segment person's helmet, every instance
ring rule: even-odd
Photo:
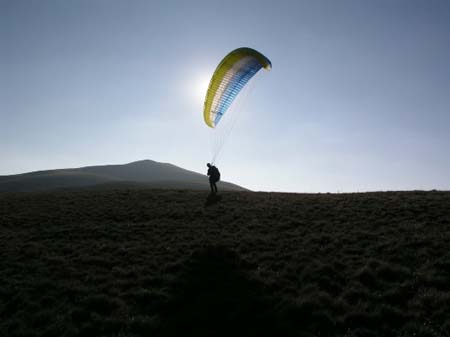
[[[211,164],[209,163],[207,163],[207,167],[211,167]]]

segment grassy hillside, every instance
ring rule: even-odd
[[[60,189],[93,188],[105,186],[120,186],[127,185],[140,186],[146,188],[206,190],[210,190],[208,179],[205,174],[201,174],[181,168],[171,164],[158,162],[150,160],[144,160],[121,165],[107,165],[65,169],[39,171],[13,175],[4,176],[0,176],[0,192],[19,192],[42,191]],[[220,189],[231,191],[244,191],[246,189],[234,184],[226,182],[220,182]]]
[[[108,190],[0,195],[0,336],[450,336],[450,192],[399,192],[352,194],[295,194],[232,192],[222,194],[221,200],[209,199],[204,192],[133,189]]]

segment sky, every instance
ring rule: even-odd
[[[226,1],[48,0],[0,0],[0,176],[38,170],[108,164],[120,164],[145,159],[168,162],[203,174],[211,157],[211,131],[203,121],[203,102],[209,80],[221,59],[233,49],[246,46],[258,50],[272,60],[272,71],[260,71],[252,81],[253,88],[217,162],[223,179],[257,191],[318,192],[344,192],[423,189],[450,190],[450,2],[430,0],[254,1]]]

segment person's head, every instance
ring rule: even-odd
[[[211,167],[211,164],[209,163],[207,163],[207,167]]]

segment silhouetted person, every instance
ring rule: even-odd
[[[207,163],[208,169],[207,175],[209,176],[209,179],[211,191],[212,194],[216,194],[217,192],[217,188],[216,184],[220,179],[220,173],[216,166],[209,164],[211,163]]]

